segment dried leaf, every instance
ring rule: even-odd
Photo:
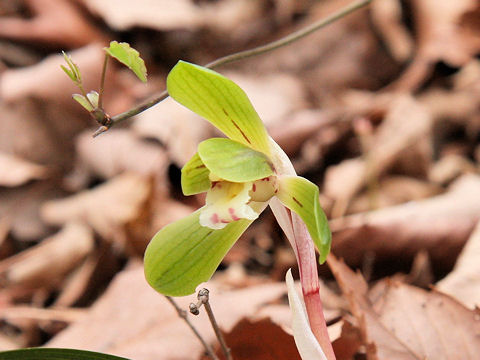
[[[352,215],[344,218],[336,219],[330,222],[333,235],[332,245],[334,253],[345,258],[350,264],[359,264],[367,252],[374,252],[378,259],[385,258],[389,256],[412,256],[422,249],[426,249],[434,261],[438,261],[448,265],[454,261],[455,253],[459,251],[470,234],[480,217],[480,203],[474,194],[480,194],[480,177],[473,175],[466,175],[455,182],[447,193],[428,199],[409,203],[367,213]]]
[[[241,319],[232,330],[225,335],[225,340],[231,350],[232,357],[237,360],[248,360],[252,359],[259,360],[289,360],[300,359],[293,337],[269,319],[265,319],[254,321],[246,319]],[[220,357],[222,353],[217,345],[217,353]],[[208,358],[202,357],[202,360]]]
[[[457,260],[455,267],[449,275],[436,284],[436,288],[441,291],[452,296],[469,308],[480,307],[480,265],[479,261],[480,251],[480,222],[466,244]]]
[[[105,40],[105,35],[84,17],[79,8],[69,1],[65,0],[29,0],[25,2],[33,14],[32,18],[2,17],[0,20],[0,37],[18,40],[25,40],[39,43],[54,44],[70,48],[80,47],[91,43]]]
[[[470,311],[448,296],[435,291],[430,292],[397,282],[388,283],[383,297],[374,304],[369,301],[367,294],[368,288],[360,274],[355,274],[343,263],[337,260],[332,256],[329,260],[329,265],[350,304],[350,309],[357,320],[367,349],[368,358],[379,360],[416,360],[431,359],[454,360],[475,359],[480,349],[480,343],[477,339],[480,333],[479,311]]]
[[[428,111],[411,96],[398,96],[392,101],[381,125],[374,135],[368,151],[363,159],[349,159],[327,170],[325,184],[325,195],[332,197],[342,203],[341,210],[335,211],[335,216],[343,215],[348,203],[353,195],[357,193],[366,183],[367,179],[377,178],[387,171],[390,167],[415,146],[421,146],[423,140],[430,132],[432,121]],[[425,159],[431,156],[427,147],[426,155],[423,147],[416,151],[416,162],[410,162],[417,172],[419,167],[426,168]]]
[[[18,157],[8,154],[0,152],[0,186],[12,187],[21,185],[31,180],[45,178],[47,174],[47,169],[44,167],[24,160]]]
[[[9,286],[14,285],[23,285],[29,287],[51,286],[57,283],[88,254],[93,250],[94,242],[93,235],[90,229],[83,225],[76,223],[68,223],[60,232],[42,242],[38,245],[0,262],[0,274]]]
[[[48,343],[48,347],[69,347],[102,351],[138,360],[147,360],[155,358],[165,360],[185,358],[194,359],[204,351],[201,345],[165,298],[159,295],[146,284],[142,267],[136,266],[128,270],[124,271],[116,277],[106,292],[91,309],[89,314],[82,320],[72,325]],[[210,291],[210,301],[217,320],[224,331],[228,332],[243,318],[252,315],[264,304],[277,299],[286,291],[284,284],[267,284],[242,290],[222,292],[218,283],[211,281],[207,284]],[[202,310],[199,316],[190,319],[208,342],[212,342],[215,338],[205,313]],[[195,296],[174,299],[185,310],[190,302],[197,301]]]
[[[138,218],[141,214],[142,207],[148,199],[151,189],[150,183],[146,180],[138,175],[130,173],[126,173],[116,177],[105,183],[91,190],[87,190],[67,198],[58,200],[52,200],[45,203],[41,209],[41,216],[48,223],[54,225],[60,225],[72,221],[83,221],[88,224],[100,234],[108,239],[112,236],[120,229],[128,223],[133,221]]]
[[[75,142],[77,158],[76,171],[75,176],[87,177],[93,175],[106,179],[113,177],[126,171],[136,173],[147,176],[152,176],[157,177],[161,182],[165,181],[168,160],[164,151],[160,146],[143,141],[131,131],[122,129],[110,129],[107,137],[103,136],[92,139],[91,131],[84,132],[78,136]]]

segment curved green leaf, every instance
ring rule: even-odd
[[[77,102],[88,111],[90,112],[94,110],[93,106],[92,105],[86,97],[80,94],[73,94],[72,97]]]
[[[330,250],[331,242],[331,234],[326,216],[320,205],[319,198],[319,190],[317,186],[303,177],[295,176],[284,176],[279,178],[279,189],[277,196],[284,205],[299,215],[306,225],[311,236],[320,253],[320,263],[324,262]]]
[[[133,71],[139,79],[143,82],[147,82],[147,72],[144,61],[140,56],[139,52],[131,47],[128,43],[123,42],[119,43],[116,41],[111,41],[109,47],[104,49],[109,55],[113,57]]]
[[[211,138],[200,143],[198,147],[198,153],[201,159],[208,169],[215,175],[222,179],[233,182],[242,182],[253,181],[267,177],[273,174],[273,166],[265,154],[254,150],[240,143],[230,139],[220,138]]]
[[[0,360],[128,360],[127,358],[119,357],[111,355],[95,352],[81,350],[71,349],[45,348],[27,348],[29,349],[24,349],[0,352]]]
[[[210,188],[211,184],[209,177],[210,171],[205,165],[200,158],[198,153],[195,154],[184,166],[181,171],[181,183],[183,194],[187,196],[205,192]]]
[[[209,280],[227,252],[249,225],[253,221],[243,219],[232,222],[222,229],[216,230],[201,226],[199,222],[200,209],[185,218],[166,226],[155,235],[147,247],[144,258],[144,268],[147,281],[153,288],[162,294],[172,296],[184,296],[194,293],[199,284]]]
[[[180,60],[175,67],[171,70],[167,78],[167,89],[170,96],[178,102],[206,119],[219,129],[230,138],[265,154],[270,155],[268,135],[262,122],[244,91],[232,81],[220,74],[209,69]]]
[[[61,65],[60,66],[64,72],[68,75],[71,80],[78,85],[82,83],[81,74],[79,68],[73,61],[69,55],[67,55],[63,50],[62,52],[63,56],[69,68],[68,70],[65,66]]]

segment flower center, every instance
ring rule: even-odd
[[[258,202],[263,202],[267,201],[275,195],[278,191],[278,184],[276,176],[273,175],[256,181],[252,184],[252,188],[249,192],[250,200]]]

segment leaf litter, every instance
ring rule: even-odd
[[[58,66],[66,49],[80,67],[87,90],[98,90],[105,47],[111,40],[126,41],[144,57],[150,80],[147,86],[112,62],[107,76],[105,106],[110,115],[124,111],[164,86],[165,75],[179,58],[202,64],[224,55],[271,41],[317,20],[349,1],[297,2],[190,1],[166,2],[139,1],[133,8],[131,2],[32,0],[0,3],[5,15],[0,21],[0,113],[0,350],[45,344],[107,351],[137,359],[202,358],[203,349],[168,303],[145,284],[139,262],[148,240],[159,228],[193,211],[204,201],[199,197],[183,198],[179,184],[180,169],[203,139],[219,135],[205,122],[169,100],[92,140],[95,124],[70,97],[76,90]],[[320,268],[325,311],[338,359],[474,359],[479,350],[478,246],[480,146],[478,4],[472,0],[452,2],[383,0],[373,2],[368,10],[361,10],[300,41],[270,53],[218,69],[243,86],[274,137],[292,158],[298,172],[321,186],[321,202],[331,220],[334,253],[347,264],[330,257],[329,266]],[[236,359],[296,358],[285,299],[284,273],[296,263],[272,218],[267,214],[237,242],[208,286],[212,293],[211,303]],[[204,314],[194,320],[209,342],[216,343]],[[185,310],[194,297],[178,299]],[[347,267],[361,269],[367,280]]]

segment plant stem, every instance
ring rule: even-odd
[[[198,298],[204,306],[208,316],[213,329],[220,344],[223,352],[227,360],[233,360],[232,355],[231,357],[231,352],[226,343],[219,327],[217,323],[211,307],[209,301],[209,290],[205,288],[200,290],[198,294]]]
[[[105,56],[102,71],[100,84],[99,91],[98,108],[102,109],[103,98],[104,90],[104,86],[105,82],[106,72],[109,56],[108,54],[105,54]]]
[[[205,67],[213,69],[225,64],[255,56],[260,55],[287,45],[300,39],[338,20],[358,9],[367,5],[373,0],[359,0],[350,4],[331,15],[291,34],[270,43],[261,46],[222,57],[207,64]],[[129,110],[111,117],[111,124],[108,126],[102,126],[95,132],[94,137],[106,131],[112,126],[144,111],[154,106],[168,97],[168,92],[165,90],[155,97]]]
[[[295,239],[296,252],[304,301],[311,329],[328,360],[335,360],[336,358],[329,337],[326,322],[324,317],[322,304],[319,291],[319,284],[315,252],[313,242],[303,221],[296,214],[291,212],[292,222]]]
[[[177,312],[180,318],[182,318],[200,341],[204,347],[209,357],[214,360],[220,360],[216,355],[210,345],[204,340],[202,336],[190,321],[185,310],[181,309],[173,299],[173,298],[169,296],[165,296],[168,301],[170,302]]]

